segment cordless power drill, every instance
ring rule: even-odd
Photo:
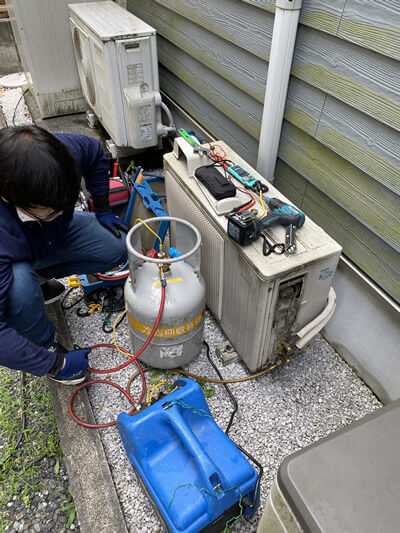
[[[252,242],[258,238],[263,230],[275,225],[282,225],[286,227],[285,250],[290,253],[295,251],[295,247],[294,228],[301,228],[305,221],[305,217],[304,213],[294,206],[283,202],[276,198],[271,198],[265,197],[267,200],[267,204],[270,210],[266,216],[259,218],[250,211],[246,211],[228,216],[228,224],[227,231],[229,236],[241,245],[246,245]]]

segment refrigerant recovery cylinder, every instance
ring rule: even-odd
[[[127,234],[127,243],[130,275],[125,285],[124,291],[131,344],[134,354],[140,349],[148,338],[156,321],[160,309],[162,286],[160,279],[160,270],[166,282],[164,308],[159,326],[151,342],[140,357],[142,361],[153,367],[165,369],[179,367],[194,359],[201,351],[203,339],[205,307],[205,284],[200,272],[200,253],[201,237],[199,232],[192,224],[174,217],[155,217],[136,224]],[[141,234],[145,231],[150,231],[145,227],[160,222],[159,234],[163,234],[162,227],[168,227],[167,242],[162,251],[154,258],[143,255]],[[158,248],[159,242],[156,238],[153,248]]]

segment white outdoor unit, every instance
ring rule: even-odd
[[[331,285],[342,248],[308,217],[303,227],[296,232],[297,251],[291,254],[263,256],[261,238],[249,245],[241,247],[227,235],[227,217],[217,215],[201,186],[193,176],[194,170],[199,166],[211,163],[207,156],[193,154],[193,150],[183,138],[177,138],[174,145],[174,151],[164,156],[168,211],[170,215],[187,220],[198,228],[202,236],[201,271],[206,283],[206,295],[207,305],[217,319],[232,345],[250,370],[254,371],[275,362],[277,356],[286,354],[291,350],[304,347],[322,328],[333,314],[336,302],[334,290]],[[222,141],[216,141],[226,152],[226,158],[240,165],[253,175],[269,186],[268,196],[292,203],[262,177]],[[277,243],[284,243],[285,229],[278,226],[267,230],[271,241]],[[261,204],[257,209],[261,213]]]
[[[168,129],[161,125],[161,97],[159,91],[158,67],[155,29],[112,1],[75,4],[70,5],[70,22],[78,70],[84,94],[89,105],[117,146],[141,149],[157,145],[160,136],[165,135]]]
[[[8,9],[12,22],[12,27],[24,71],[39,108],[40,116],[43,118],[86,111],[87,107],[82,91],[75,59],[68,19],[68,5],[79,0],[7,0]]]

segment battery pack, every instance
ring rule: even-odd
[[[232,197],[236,195],[236,187],[221,173],[217,169],[214,165],[205,165],[197,168],[194,174],[196,178],[200,180],[203,185],[209,190],[216,200]]]
[[[200,386],[194,380],[180,379],[174,382],[174,391],[133,416],[122,412],[117,419],[117,425],[125,448],[141,485],[153,506],[165,530],[172,533],[218,533],[224,530],[227,523],[244,514],[248,515],[255,512],[258,502],[252,507],[258,474],[235,445],[219,427],[212,417]]]

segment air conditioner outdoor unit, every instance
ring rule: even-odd
[[[161,97],[159,91],[158,67],[155,29],[112,1],[75,4],[69,6],[71,28],[78,70],[84,94],[89,105],[117,146],[141,149],[158,145],[160,136],[166,135],[168,128],[162,126],[161,119]]]
[[[167,199],[169,215],[187,220],[198,228],[202,237],[201,270],[206,283],[206,293],[207,305],[217,319],[232,345],[251,371],[273,364],[278,356],[286,354],[291,349],[302,348],[322,329],[334,312],[336,300],[334,291],[331,285],[342,248],[310,219],[306,218],[305,224],[297,232],[297,251],[291,254],[263,256],[261,238],[249,245],[241,247],[227,235],[227,220],[225,216],[217,215],[208,196],[193,175],[197,167],[211,163],[207,156],[194,154],[193,149],[182,137],[174,140],[174,151],[164,156]],[[267,195],[291,203],[222,141],[216,141],[226,152],[226,159],[238,164],[270,187]],[[284,243],[285,233],[284,227],[277,226],[268,230],[269,239],[276,243]],[[262,207],[258,204],[259,213]]]

